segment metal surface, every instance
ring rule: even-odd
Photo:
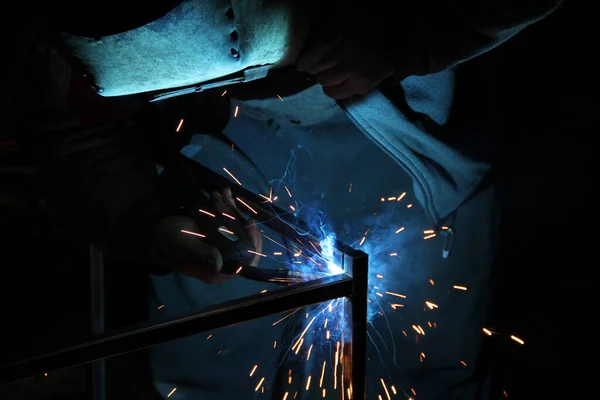
[[[229,87],[233,84],[249,82],[266,77],[269,70],[269,68],[273,65],[269,64],[254,67],[250,67],[243,71],[234,75],[233,77],[219,79],[190,87],[178,89],[173,91],[170,91],[156,95],[150,102],[161,101],[170,98],[190,94],[203,92],[203,91],[225,86]]]
[[[366,357],[367,335],[367,310],[368,288],[368,256],[364,252],[358,251],[353,251],[352,253],[344,255],[351,260],[351,267],[347,269],[352,275],[353,282],[352,294],[350,298],[352,328],[351,345],[351,356],[346,358],[351,360],[351,377],[350,386],[353,399],[366,399]]]
[[[352,278],[344,274],[279,289],[274,291],[239,299],[214,306],[192,315],[152,326],[145,326],[122,333],[111,334],[96,340],[31,359],[0,367],[0,385],[42,374],[47,371],[65,368],[88,363],[101,359],[145,348],[191,335],[237,324],[270,315],[291,310],[341,297],[351,296],[353,287]]]
[[[90,289],[91,315],[92,335],[98,335],[104,332],[105,328],[104,285],[104,257],[101,251],[93,245],[90,245]],[[104,400],[106,397],[106,364],[104,358],[95,362],[91,366],[90,386],[91,390],[92,400]]]
[[[363,399],[366,395],[366,368],[368,256],[336,240],[333,263],[343,269],[346,273],[297,284],[262,294],[243,298],[213,306],[192,314],[156,325],[147,325],[130,328],[122,332],[105,334],[89,342],[16,363],[0,367],[0,384],[9,383],[55,370],[94,362],[93,385],[102,388],[94,396],[94,400],[102,400],[104,387],[102,359],[138,350],[192,335],[213,330],[343,297],[349,298],[346,314],[351,325],[350,333],[344,341],[351,343],[343,361],[345,371],[344,386],[351,391],[351,399]],[[230,186],[234,198],[241,200],[250,207],[239,208],[245,214],[281,235],[302,245],[306,252],[322,258],[320,254],[311,251],[320,242],[318,233],[293,215],[243,187],[231,184],[228,179],[184,156],[180,161],[188,167],[195,176],[203,177],[209,184],[208,191]],[[102,269],[102,254],[92,249],[90,256],[91,268],[92,321],[93,333],[98,334],[104,331]]]

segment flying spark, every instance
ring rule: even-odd
[[[242,183],[230,172],[227,168],[223,167],[223,169],[237,184],[238,182],[238,185],[242,186]]]
[[[200,233],[193,232],[185,230],[181,230],[182,233],[184,233],[195,236],[202,238],[205,238],[206,236]]]

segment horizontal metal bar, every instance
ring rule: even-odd
[[[352,294],[352,277],[342,274],[295,285],[261,294],[234,300],[211,307],[189,316],[155,325],[146,325],[137,329],[130,329],[124,333],[111,334],[99,339],[34,358],[0,367],[0,385],[43,374],[44,372],[71,367],[122,354],[192,335],[238,324],[263,317],[342,297],[346,297]]]

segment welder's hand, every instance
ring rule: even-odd
[[[158,222],[152,230],[152,245],[151,260],[157,263],[177,270],[186,275],[208,283],[219,283],[233,276],[221,273],[223,262],[221,254],[216,248],[205,243],[201,237],[193,234],[203,234],[191,218],[184,216],[169,216]]]
[[[383,81],[394,74],[393,66],[380,49],[375,49],[376,38],[370,38],[371,35],[363,34],[359,32],[335,33],[328,29],[316,35],[319,39],[308,42],[296,63],[296,70],[314,75],[317,82],[322,85],[324,93],[329,97],[339,100],[358,94],[366,94],[376,87]]]
[[[246,220],[243,215],[238,209],[234,200],[230,189],[227,188],[221,191],[214,191],[211,195],[210,202],[212,207],[217,211],[235,218],[227,222],[231,223],[234,230],[242,229],[248,236],[251,240],[254,247],[254,251],[258,252],[262,252],[262,237],[254,221],[252,220]],[[260,259],[260,255],[254,255],[250,263],[251,266],[257,266]]]

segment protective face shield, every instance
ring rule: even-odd
[[[63,33],[58,37],[58,47],[67,58],[75,62],[101,96],[120,96],[148,92],[161,93],[163,97],[201,91],[208,88],[253,80],[264,77],[271,68],[292,64],[301,49],[308,30],[310,13],[306,2],[290,0],[185,0],[157,19],[144,25],[123,32],[95,38]]]

